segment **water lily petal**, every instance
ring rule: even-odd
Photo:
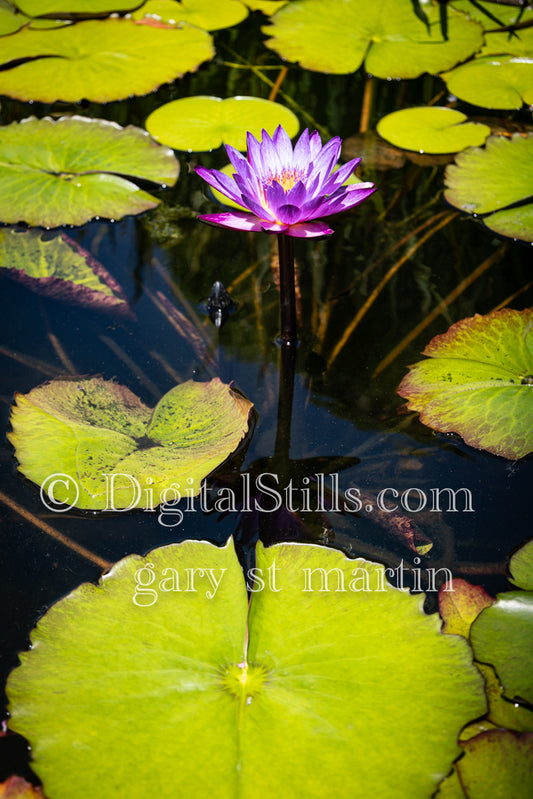
[[[227,197],[235,202],[242,204],[241,193],[234,179],[217,170],[211,170],[201,167],[196,167],[195,170],[211,187],[221,192]]]
[[[272,233],[279,233],[288,231],[288,225],[277,222],[273,222],[263,221],[262,224],[262,228],[265,232]]]
[[[241,204],[245,206],[260,219],[263,220],[275,221],[276,219],[275,215],[270,210],[264,206],[253,197],[243,192]]]
[[[343,202],[345,207],[352,207],[357,204],[358,204],[371,195],[376,190],[376,186],[372,183],[368,182],[366,183],[354,184],[345,186],[346,192]]]
[[[261,145],[261,156],[264,174],[266,176],[273,176],[281,174],[282,166],[276,150],[275,146],[265,130],[263,134]]]
[[[286,204],[279,206],[277,213],[278,221],[284,224],[291,225],[301,221],[302,217],[301,209],[298,206],[290,204]]]
[[[335,194],[323,199],[322,203],[315,211],[317,217],[339,213],[348,209],[354,207],[360,203],[374,192],[375,188],[374,184],[368,183],[363,184],[356,184],[348,186],[342,186]]]
[[[287,133],[280,124],[279,124],[274,133],[272,140],[277,152],[282,165],[285,167],[292,166],[293,162],[293,150],[291,140]]]
[[[239,230],[250,231],[260,231],[262,228],[262,222],[254,214],[243,212],[233,211],[235,212],[229,212],[217,214],[201,215],[197,216],[200,220],[220,227]]]
[[[305,200],[307,196],[307,190],[303,181],[299,180],[294,187],[290,189],[287,193],[286,198],[286,202],[297,206],[301,206]]]
[[[307,238],[328,235],[333,232],[325,223],[318,221],[320,217],[338,213],[356,206],[375,190],[373,183],[362,183],[346,186],[345,182],[360,162],[359,158],[352,159],[332,172],[340,154],[341,140],[335,136],[323,146],[319,132],[304,130],[293,148],[289,135],[278,125],[272,137],[263,129],[260,142],[251,133],[247,133],[247,158],[228,144],[226,150],[236,173],[231,178],[215,170],[196,168],[197,173],[211,185],[250,211],[200,216],[202,220],[224,227],[245,230],[264,230],[270,233],[284,233],[288,235]]]
[[[313,162],[322,149],[322,142],[318,131],[313,131],[309,138],[310,156],[311,161]]]
[[[234,168],[235,168],[239,173],[242,167],[244,169],[249,166],[244,155],[230,145],[225,145],[227,154],[230,161]]]
[[[310,153],[309,134],[308,129],[305,129],[295,144],[293,155],[293,162],[294,168],[302,171],[307,172],[311,160]]]
[[[276,218],[278,218],[278,208],[281,206],[286,204],[287,200],[287,196],[282,187],[275,179],[272,183],[265,188],[265,195],[266,203]]]
[[[308,198],[313,198],[320,195],[322,198],[321,187],[321,178],[319,174],[312,173],[310,176],[310,182],[307,187],[307,194]]]
[[[265,176],[261,153],[260,143],[249,131],[247,134],[247,146],[248,160],[252,169],[261,181]]]
[[[338,169],[333,172],[330,177],[323,186],[323,190],[325,194],[329,194],[348,179],[361,161],[360,157],[349,161],[345,164],[341,165]]]
[[[287,229],[286,234],[294,237],[305,238],[309,238],[323,236],[332,234],[334,231],[325,224],[326,223],[315,221],[308,221],[304,222],[301,222],[291,226]]]
[[[330,176],[334,166],[338,159],[340,152],[342,143],[340,137],[334,137],[323,147],[321,153],[313,160],[313,172],[320,175],[322,184]]]
[[[260,201],[262,197],[262,192],[261,185],[256,175],[253,174],[251,171],[242,170],[234,175],[233,179],[242,193],[255,198]]]

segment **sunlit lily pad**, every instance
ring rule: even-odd
[[[32,634],[32,650],[21,655],[21,666],[10,675],[7,690],[10,701],[10,727],[28,737],[33,749],[32,765],[49,795],[94,799],[102,785],[112,786],[115,799],[153,795],[161,799],[193,796],[226,799],[248,796],[302,799],[384,797],[428,799],[459,753],[456,736],[464,723],[483,712],[485,704],[481,683],[465,639],[440,634],[438,618],[423,614],[423,598],[388,585],[381,565],[347,558],[340,552],[310,545],[286,544],[257,549],[256,572],[247,576],[253,591],[249,610],[244,577],[231,543],[221,549],[205,542],[188,541],[154,550],[145,558],[130,556],[116,564],[97,586],[85,583],[49,610]],[[58,700],[50,713],[50,696]]]
[[[533,104],[533,57],[525,57],[505,55],[479,57],[440,76],[445,80],[449,92],[469,103],[487,108],[508,109],[520,109],[525,104]]]
[[[27,15],[32,17],[54,14],[100,14],[116,12],[123,12],[131,10],[137,7],[143,0],[13,0],[20,10]]]
[[[134,19],[140,20],[149,15],[154,17],[168,24],[177,25],[183,22],[211,31],[237,25],[248,16],[248,9],[238,0],[219,0],[215,3],[211,0],[182,0],[178,2],[174,0],[148,0],[143,6],[132,14]]]
[[[510,562],[509,567],[512,582],[519,587],[525,590],[533,591],[533,540],[531,540],[512,555]]]
[[[11,416],[12,431],[8,436],[15,449],[20,471],[48,494],[52,503],[63,503],[85,509],[127,509],[135,507],[149,508],[175,500],[181,487],[183,496],[199,493],[201,480],[225,460],[237,447],[247,430],[251,403],[217,378],[207,383],[189,381],[177,386],[162,397],[154,410],[148,407],[126,387],[98,377],[52,381],[34,389],[26,395],[16,394]],[[49,479],[52,473],[62,474],[57,482]]]
[[[484,148],[473,148],[457,155],[455,164],[447,166],[445,176],[446,186],[445,197],[448,202],[464,212],[475,214],[491,214],[482,220],[488,227],[502,234],[533,242],[533,134],[526,137],[516,134],[511,138],[493,136],[489,137]],[[503,211],[516,203],[524,203],[519,206]]]
[[[242,0],[249,9],[253,11],[260,11],[266,15],[269,16],[273,14],[290,1],[288,0]]]
[[[130,126],[123,128],[111,122],[74,116],[57,120],[32,118],[0,128],[0,221],[9,223],[26,222],[32,225],[55,227],[66,224],[79,225],[96,216],[118,219],[127,214],[137,214],[155,207],[159,201],[124,176],[166,185],[175,183],[179,172],[179,164],[171,150],[157,144],[143,130]]]
[[[166,82],[170,82],[190,71],[196,70],[201,63],[212,58],[214,54],[211,37],[206,31],[187,25],[178,28],[156,27],[141,25],[130,19],[109,18],[104,20],[89,20],[55,30],[22,29],[8,38],[2,39],[0,81],[0,93],[25,101],[34,100],[50,103],[58,100],[76,102],[85,99],[97,102],[107,102],[153,91]]]
[[[380,78],[414,78],[425,72],[433,73],[448,69],[473,54],[483,44],[482,27],[448,5],[448,41],[443,38],[437,4],[424,6],[430,29],[414,14],[412,0],[376,0],[370,3],[363,0],[296,0],[285,6],[270,19],[272,24],[262,29],[270,38],[265,44],[285,59],[299,63],[305,68],[335,74],[343,74],[355,71],[364,63],[366,71]]]
[[[436,336],[422,353],[429,358],[412,366],[398,389],[398,393],[409,401],[408,409],[420,412],[420,421],[438,431],[459,433],[469,445],[512,459],[522,458],[533,450],[533,308],[522,311],[504,309],[484,316],[476,315],[453,324],[446,333]]]
[[[482,145],[491,132],[489,126],[467,121],[466,115],[456,110],[444,107],[416,107],[400,110],[386,115],[377,123],[377,130],[380,135],[395,146],[424,153],[448,153],[457,152],[471,146]]]
[[[493,666],[503,687],[505,696],[512,701],[521,700],[533,705],[533,591],[512,591],[498,595],[497,600],[492,606],[484,610],[472,626],[470,636],[476,660]]]
[[[101,264],[87,251],[64,234],[52,235],[33,230],[16,231],[9,228],[0,228],[0,268],[11,277],[37,293],[71,304],[85,306],[95,310],[108,311],[113,313],[131,315],[128,303],[120,286]]]
[[[146,120],[146,128],[155,139],[176,149],[192,152],[213,150],[224,144],[229,144],[239,150],[246,150],[246,133],[250,132],[260,140],[262,128],[272,135],[278,125],[282,125],[291,138],[296,135],[299,129],[299,120],[293,112],[278,103],[255,97],[234,97],[225,99],[208,96],[194,96],[173,101],[156,109]]]
[[[11,5],[0,0],[0,36],[12,34],[30,21],[27,16],[20,13]]]

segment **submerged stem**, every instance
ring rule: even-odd
[[[279,259],[280,297],[281,323],[281,333],[280,337],[282,346],[295,345],[297,341],[296,305],[293,243],[291,237],[281,233],[278,237]]]

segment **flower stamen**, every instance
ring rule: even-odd
[[[264,186],[270,186],[275,180],[281,185],[286,195],[304,176],[303,172],[294,168],[284,168],[281,173],[270,173],[264,182]]]

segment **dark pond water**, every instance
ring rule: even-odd
[[[333,221],[335,235],[324,241],[295,241],[300,299],[300,344],[296,356],[291,426],[279,411],[280,351],[277,345],[279,303],[273,268],[276,252],[275,237],[208,228],[193,217],[214,207],[192,166],[222,166],[223,151],[179,156],[182,172],[176,188],[158,192],[162,204],[155,212],[114,223],[97,221],[67,232],[91,252],[123,286],[136,317],[125,321],[39,297],[22,286],[1,277],[0,400],[3,435],[0,456],[3,493],[18,507],[46,522],[70,540],[109,562],[171,542],[191,538],[220,543],[235,535],[243,560],[258,537],[269,543],[284,540],[313,541],[395,566],[403,559],[408,568],[446,567],[493,592],[506,588],[505,566],[508,553],[531,536],[532,459],[515,463],[469,448],[457,437],[436,435],[410,414],[401,413],[397,385],[431,337],[461,318],[492,310],[517,293],[530,279],[530,249],[518,243],[505,243],[477,223],[456,215],[415,250],[393,277],[330,364],[331,356],[359,309],[387,272],[449,210],[442,199],[443,167],[408,165],[400,170],[378,170],[364,163],[363,177],[376,183],[380,191],[353,213]],[[277,474],[281,490],[292,480],[298,513],[186,512],[180,526],[164,526],[156,513],[99,514],[75,512],[52,514],[42,506],[37,488],[17,473],[13,450],[5,437],[14,391],[25,393],[54,375],[68,373],[116,378],[151,405],[178,381],[216,377],[232,383],[255,404],[256,423],[243,448],[208,481],[213,491],[229,485],[239,497],[244,475]],[[0,503],[2,564],[1,683],[14,665],[34,623],[50,604],[84,580],[97,580],[102,567],[41,530],[14,508]],[[150,111],[170,99],[191,94],[267,96],[268,90],[255,76],[214,63],[185,80],[148,97],[104,106],[32,106],[5,100],[2,106],[2,124],[27,116],[74,112],[141,126]],[[365,77],[332,77],[290,72],[282,88],[329,132],[348,138],[356,133]],[[326,489],[360,488],[367,505],[385,488],[408,494],[414,512],[402,511],[433,546],[422,559],[373,512],[339,513],[328,490],[329,511],[316,510],[316,487],[323,473]],[[377,376],[372,376],[380,361],[474,269],[501,249],[496,261]],[[406,84],[380,82],[376,92],[373,120],[407,102],[425,102],[440,88],[436,79],[426,78]],[[201,309],[216,279],[225,282],[237,307],[219,332]],[[431,511],[432,489],[469,491],[470,509],[458,495],[457,511]],[[184,313],[204,344],[178,332],[169,317],[172,306]],[[246,27],[243,32],[222,32],[219,38],[240,51],[246,51]],[[531,287],[507,305],[520,309],[533,304]],[[419,497],[427,498],[427,509],[415,513]],[[428,609],[435,609],[435,596],[428,595]],[[310,489],[308,508],[302,488]]]

